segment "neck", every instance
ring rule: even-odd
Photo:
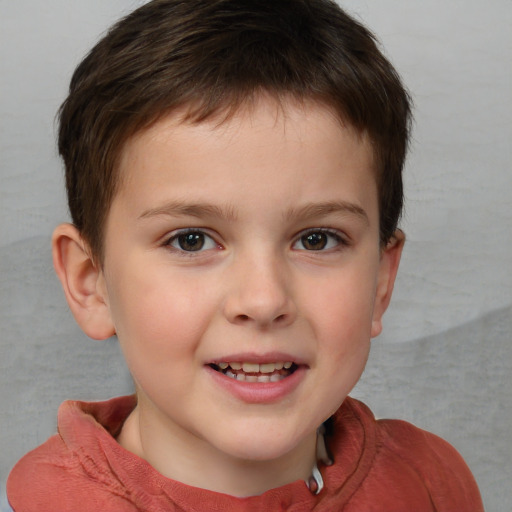
[[[272,460],[251,460],[226,454],[190,433],[171,431],[165,425],[158,422],[147,422],[143,411],[138,405],[126,421],[117,441],[126,449],[144,459],[165,477],[196,487],[240,497],[259,495],[271,489],[299,480],[308,480],[316,461],[316,432],[309,436],[290,452]]]

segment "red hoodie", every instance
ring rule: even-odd
[[[240,498],[192,487],[164,477],[142,459],[124,449],[115,440],[125,420],[135,405],[135,397],[121,397],[104,402],[92,403],[68,401],[61,405],[58,416],[59,433],[21,459],[10,474],[7,484],[8,499],[15,512],[89,512],[153,512],[186,511],[251,512],[255,511],[410,512],[481,512],[483,507],[477,486],[467,466],[454,448],[440,438],[399,420],[376,420],[369,409],[358,401],[347,398],[334,417],[332,436],[326,437],[327,446],[334,459],[334,465],[320,467],[325,486],[318,495],[312,494],[303,481],[297,481],[252,497]]]

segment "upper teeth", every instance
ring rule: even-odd
[[[234,370],[242,370],[246,373],[271,373],[277,370],[288,369],[292,366],[293,362],[284,362],[266,363],[262,364],[246,362],[222,362],[217,365],[221,370],[225,370],[229,367]]]

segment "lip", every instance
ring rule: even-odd
[[[210,360],[205,363],[206,365],[213,364],[218,364],[222,362],[243,362],[263,364],[277,362],[285,362],[289,361],[294,363],[298,366],[308,366],[304,359],[288,353],[280,352],[271,352],[259,355],[255,353],[235,353]]]
[[[276,403],[291,395],[304,379],[307,373],[308,367],[303,361],[289,354],[279,353],[276,352],[263,355],[248,354],[246,353],[234,354],[210,361],[204,367],[208,374],[216,384],[235,398],[248,404],[269,404]],[[293,361],[298,367],[292,374],[277,382],[254,383],[237,380],[226,376],[221,372],[215,370],[208,364],[216,364],[222,362],[244,362],[265,364],[280,361]]]

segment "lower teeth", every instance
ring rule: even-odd
[[[253,375],[242,372],[236,374],[228,370],[223,374],[228,377],[239,381],[243,381],[247,382],[258,383],[277,382],[285,378],[288,375],[283,375],[279,373],[267,374]]]

